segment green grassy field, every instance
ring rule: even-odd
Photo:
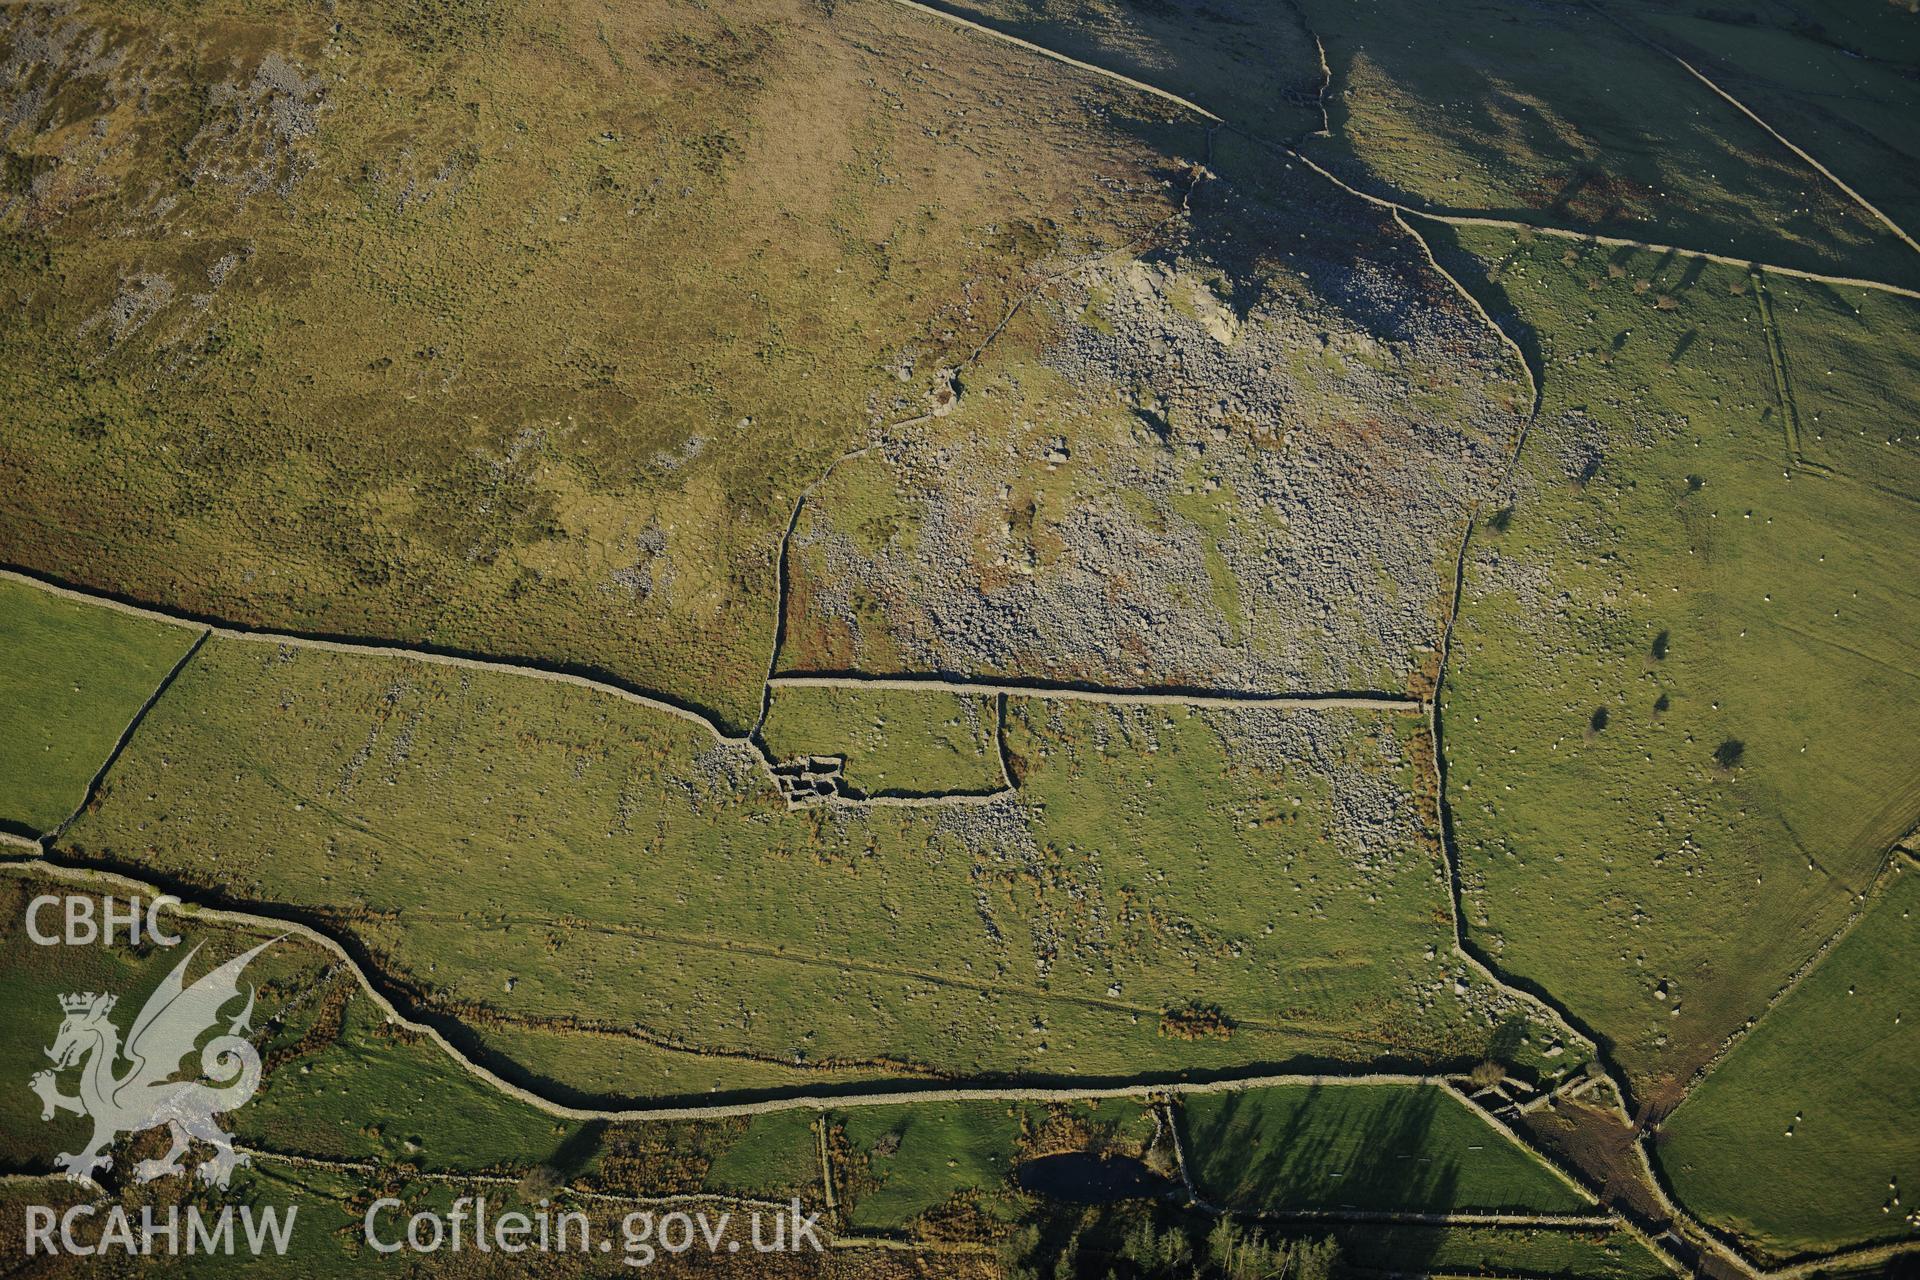
[[[1018,1211],[1018,1194],[1011,1182],[1021,1124],[1021,1108],[985,1103],[926,1106],[910,1109],[862,1109],[843,1116],[840,1130],[858,1170],[853,1176],[838,1170],[849,1224],[858,1230],[901,1230],[935,1210],[958,1211],[957,1200],[977,1211],[1006,1219]]]
[[[766,1121],[727,1120],[706,1124],[589,1125],[548,1115],[473,1075],[423,1035],[390,1024],[328,951],[294,937],[277,944],[249,965],[244,982],[257,988],[254,1037],[265,1067],[259,1093],[230,1119],[240,1143],[270,1154],[369,1163],[410,1177],[473,1172],[524,1176],[543,1168],[552,1184],[627,1191],[704,1189],[709,1166],[729,1191],[774,1194],[793,1186],[800,1163],[818,1161],[809,1143],[781,1154],[784,1130],[760,1132]],[[22,1081],[45,1062],[41,1052],[60,1025],[59,994],[79,990],[109,991],[120,999],[114,1022],[124,1029],[160,980],[195,946],[202,948],[188,977],[275,935],[261,928],[215,924],[175,911],[162,918],[183,940],[178,948],[43,947],[30,943],[22,923],[28,897],[45,892],[97,897],[97,892],[18,867],[0,878],[0,972],[5,973],[9,1022],[23,1031],[6,1042],[0,1065]],[[23,1087],[0,1099],[6,1142],[0,1160],[14,1168],[47,1169],[54,1151],[76,1149],[88,1129],[85,1120],[64,1113],[43,1124],[38,1097]]]
[[[390,1025],[326,951],[292,938],[261,954],[243,976],[256,993],[252,1038],[265,1066],[259,1093],[223,1119],[253,1158],[218,1195],[184,1179],[112,1186],[106,1198],[138,1216],[141,1206],[194,1203],[213,1213],[223,1204],[298,1207],[297,1227],[285,1260],[177,1260],[155,1263],[138,1274],[363,1275],[368,1258],[357,1227],[375,1195],[397,1195],[411,1210],[432,1205],[445,1212],[456,1195],[485,1195],[493,1213],[545,1203],[586,1212],[619,1241],[622,1216],[639,1208],[664,1209],[645,1198],[682,1193],[820,1202],[819,1156],[808,1112],[697,1123],[584,1123],[550,1116],[475,1078],[424,1037]],[[22,1030],[0,1046],[0,1066],[21,1081],[45,1061],[39,1053],[61,1022],[57,995],[79,989],[111,991],[121,999],[113,1021],[124,1030],[163,975],[193,948],[201,948],[189,977],[273,934],[174,912],[165,921],[183,939],[180,948],[63,948],[31,945],[20,923],[28,896],[48,892],[98,896],[84,887],[17,867],[0,878],[0,965],[7,1023]],[[50,1169],[52,1153],[80,1145],[88,1122],[68,1114],[41,1123],[37,1098],[22,1086],[0,1096],[0,1162],[11,1172]],[[66,1182],[9,1183],[8,1197],[60,1206]],[[153,1132],[112,1148],[117,1169],[160,1151],[165,1141]],[[69,1260],[39,1274],[119,1274],[114,1260]],[[430,1274],[470,1275],[469,1258],[422,1259]],[[548,1259],[564,1273],[587,1260]],[[98,1218],[78,1231],[83,1240],[100,1227]]]
[[[1347,1262],[1356,1268],[1400,1272],[1414,1262],[1436,1274],[1514,1277],[1552,1277],[1556,1280],[1663,1280],[1674,1273],[1629,1232],[1580,1229],[1394,1226],[1339,1229],[1335,1234]]]
[[[35,1071],[49,1066],[43,1050],[53,1043],[63,1017],[58,997],[70,992],[95,991],[116,994],[121,1006],[114,1019],[123,1031],[164,976],[186,955],[185,948],[204,941],[210,952],[191,971],[194,978],[207,969],[213,954],[224,960],[265,939],[256,933],[224,929],[183,929],[178,913],[163,914],[162,924],[185,939],[181,949],[38,945],[29,940],[25,920],[29,899],[40,894],[73,892],[99,900],[97,895],[11,867],[0,878],[0,966],[4,966],[8,1025],[16,1029],[0,1047],[0,1068],[22,1086],[6,1090],[0,1100],[5,1163],[14,1168],[50,1168],[54,1151],[77,1151],[92,1127],[83,1118],[62,1112],[49,1122],[41,1122],[41,1100],[23,1084]],[[260,1025],[271,1013],[287,1008],[287,1025],[266,1048],[291,1044],[306,1032],[323,1009],[320,1001],[298,998],[313,987],[327,965],[324,954],[301,944],[269,949],[248,968],[247,981],[259,987]],[[59,909],[42,914],[40,929],[56,928]],[[69,1075],[63,1087],[74,1088]]]
[[[1747,0],[1739,8],[1717,9],[1658,3],[1611,2],[1608,8],[1701,68],[1774,127],[1803,146],[1911,234],[1920,217],[1920,161],[1909,125],[1912,109],[1911,77],[1920,64],[1920,20],[1902,5],[1865,3],[1823,6],[1817,15],[1780,0]]]
[[[1533,5],[1504,0],[1435,6],[1302,1],[1309,23],[1321,34],[1333,72],[1332,138],[1312,141],[1308,152],[1368,185],[1431,206],[1679,245],[1806,269],[1913,285],[1920,280],[1920,257],[1813,170],[1673,61],[1606,19],[1615,6]],[[1819,139],[1795,139],[1818,157]]]
[[[752,1193],[797,1196],[809,1201],[821,1198],[822,1166],[817,1131],[821,1118],[814,1112],[797,1109],[759,1115],[748,1120],[738,1138],[714,1159],[708,1169],[708,1182],[716,1188]]]
[[[867,795],[924,795],[957,792],[988,793],[1006,787],[998,749],[998,713],[995,698],[861,689],[782,687],[774,691],[771,713],[762,733],[770,752],[781,762],[808,755],[844,755],[844,780],[859,793]]]
[[[550,1021],[536,1017],[508,1022],[496,1007],[481,1011],[464,1007],[458,1011],[467,1044],[493,1061],[525,1065],[524,1081],[548,1095],[586,1105],[597,1099],[658,1094],[750,1093],[837,1085],[880,1079],[892,1073],[886,1065],[836,1067],[748,1052],[725,1055],[694,1051],[651,1034],[646,1027],[572,1020]],[[544,1074],[545,1064],[563,1064],[557,1077]]]
[[[0,580],[0,720],[7,728],[0,736],[0,828],[27,836],[49,832],[74,812],[129,721],[195,639],[193,632],[66,600],[12,581]]]
[[[265,1264],[267,1273],[323,1276],[348,1272],[363,1255],[353,1226],[375,1194],[400,1196],[407,1209],[449,1208],[455,1195],[484,1193],[494,1214],[547,1199],[589,1213],[599,1231],[636,1206],[625,1197],[697,1192],[820,1203],[819,1123],[826,1124],[841,1222],[848,1231],[965,1240],[994,1239],[1033,1216],[1038,1202],[1018,1189],[1012,1175],[1020,1161],[1064,1151],[1105,1153],[1166,1163],[1150,1113],[1137,1102],[908,1104],[829,1112],[793,1111],[706,1123],[586,1124],[552,1117],[499,1093],[467,1073],[427,1039],[387,1024],[325,951],[290,939],[261,955],[245,976],[258,987],[255,1037],[267,1067],[259,1094],[229,1118],[241,1144],[255,1153],[223,1202],[301,1207],[289,1261]],[[11,1022],[53,1033],[57,993],[76,986],[115,992],[133,1010],[185,950],[93,948],[52,955],[10,924],[0,929],[0,964]],[[1469,1181],[1508,1202],[1551,1209],[1563,1203],[1527,1180],[1525,1170],[1470,1150],[1473,1138],[1504,1139],[1463,1112],[1434,1123],[1434,1142],[1480,1168]],[[6,1140],[0,1159],[15,1169],[41,1169],[56,1146],[72,1146],[84,1129],[73,1117],[42,1126],[30,1092],[16,1089],[0,1102]],[[271,935],[175,912],[167,923],[203,955],[194,972]],[[17,920],[30,893],[89,891],[20,868],[0,880],[0,919]],[[1418,1211],[1435,1204],[1426,1186],[1380,1184],[1373,1197],[1389,1207]],[[1395,1096],[1425,1110],[1420,1091],[1357,1087],[1333,1092],[1367,1097],[1374,1117],[1396,1110]],[[24,1077],[37,1058],[38,1036],[12,1037],[0,1066]],[[1561,1242],[1549,1236],[1550,1257],[1568,1263],[1613,1255],[1610,1244]],[[170,1182],[113,1193],[136,1214],[141,1203],[169,1203]],[[1189,1120],[1227,1114],[1230,1099],[1217,1094],[1190,1103]],[[1446,1248],[1500,1259],[1505,1239],[1451,1242]],[[1247,1098],[1268,1120],[1284,1091],[1267,1090]],[[122,1162],[159,1150],[151,1134],[120,1153]],[[58,1198],[60,1183],[36,1184],[35,1199]],[[1331,1112],[1308,1096],[1320,1131]]]
[[[1592,1202],[1559,1179],[1535,1156],[1506,1137],[1464,1103],[1436,1086],[1348,1085],[1319,1087],[1302,1085],[1189,1097],[1181,1108],[1187,1156],[1199,1194],[1234,1210],[1252,1213],[1315,1209],[1349,1209],[1441,1213],[1459,1210],[1509,1210],[1547,1213],[1583,1211]]]
[[[361,943],[387,978],[422,1006],[467,1025],[563,1033],[577,1020],[596,1030],[581,1080],[606,1079],[605,1029],[636,1028],[661,1043],[813,1068],[887,1072],[912,1063],[947,1071],[1092,1075],[1315,1058],[1477,1060],[1514,1007],[1484,982],[1451,983],[1438,858],[1418,816],[1415,719],[1374,713],[1130,711],[1016,700],[1007,737],[1024,789],[1007,807],[793,814],[744,748],[716,747],[701,729],[605,695],[543,681],[240,641],[213,641],[184,670],[107,780],[101,805],[72,830],[71,849],[230,899],[286,905]],[[565,1034],[541,1037],[542,1059],[507,1064],[568,1086]],[[683,1092],[680,1079],[628,1077],[627,1097]],[[1522,1057],[1558,1038],[1538,1027]]]
[[[1461,1073],[1493,1063],[1532,1086],[1607,1066],[1629,1114],[1599,1111],[1607,1087],[1514,1120],[1647,1221],[1666,1214],[1631,1145],[1643,1133],[1675,1202],[1764,1262],[1913,1237],[1920,1186],[1912,839],[1920,812],[1920,301],[1774,268],[1920,287],[1920,254],[1671,55],[1688,59],[1906,227],[1920,232],[1920,5],[1880,0],[1344,0],[747,0],[639,5],[593,0],[219,0],[137,5],[85,0],[0,11],[0,561],[208,621],[494,657],[525,673],[174,628],[0,579],[0,833],[60,837],[46,855],[324,931],[354,957],[288,937],[254,965],[262,1087],[225,1122],[255,1154],[232,1198],[310,1204],[287,1275],[330,1279],[375,1269],[355,1225],[373,1197],[578,1205],[604,1234],[659,1197],[799,1199],[884,1246],[742,1262],[743,1279],[1325,1280],[1325,1232],[1351,1272],[1653,1280],[1666,1265],[1627,1228],[1381,1223],[1367,1214],[1605,1212],[1447,1089],[1291,1085],[1154,1101],[848,1103],[871,1086],[1147,1084],[1311,1072]],[[75,1193],[37,1178],[88,1130],[26,1089],[74,991],[118,992],[122,1027],[186,950],[34,945],[25,903],[65,881],[15,838],[0,907],[0,1210]],[[1398,709],[1241,708],[765,684],[774,672],[951,673],[1131,689],[1404,694]],[[1097,1204],[1021,1190],[1023,1161],[1074,1152],[1140,1160],[1171,1192]],[[790,1100],[794,1110],[661,1124],[562,1118],[538,1099],[585,1107]],[[119,1142],[101,1204],[218,1203],[196,1183],[129,1184],[161,1137]],[[845,762],[836,803],[790,806],[765,758]],[[67,1260],[33,1275],[254,1274],[249,1262]],[[198,969],[270,935],[177,912]],[[466,1255],[392,1264],[396,1275],[519,1276],[522,1259]],[[993,30],[1192,99],[1226,124],[999,38]],[[1538,232],[1401,218],[1340,184],[1416,207],[1534,225]],[[538,666],[655,692],[688,716],[534,672]],[[387,1019],[352,969],[456,1047]],[[589,1255],[544,1261],[556,1278],[628,1269]],[[1682,245],[1670,254],[1607,247],[1548,230]]]
[[[911,1107],[863,1108],[836,1116],[836,1180],[848,1224],[856,1230],[897,1231],[917,1226],[934,1235],[963,1233],[1010,1222],[1028,1212],[1034,1202],[1014,1184],[1014,1171],[1022,1159],[1063,1150],[1090,1151],[1140,1157],[1153,1137],[1154,1127],[1148,1109],[1127,1099],[1060,1105],[985,1103],[924,1104]]]
[[[338,16],[285,0],[219,0],[181,11],[88,5],[68,18],[25,10],[0,35],[23,69],[9,88],[0,413],[17,426],[0,455],[0,536],[15,561],[88,584],[243,622],[441,645],[602,670],[752,723],[774,623],[776,546],[798,491],[873,423],[919,413],[936,370],[971,352],[1037,270],[1060,252],[1122,240],[1167,211],[1147,106],[1088,77],[1034,79],[1030,57],[876,0],[833,5],[767,0],[688,12],[488,0],[482,22],[451,6],[385,3]]]
[[[1912,424],[1920,418],[1920,350],[1910,339],[1920,303],[1876,293],[1833,289],[1813,282],[1768,278],[1767,293],[1782,355],[1782,377],[1793,399],[1796,442],[1803,459],[1912,502],[1920,497],[1920,434]]]
[[[1547,989],[1608,1040],[1642,1100],[1658,1106],[1838,925],[1892,843],[1920,813],[1912,769],[1920,600],[1903,568],[1920,554],[1910,502],[1836,451],[1829,471],[1795,465],[1755,280],[1728,268],[1479,232],[1458,240],[1480,256],[1478,288],[1527,330],[1545,362],[1545,405],[1521,460],[1511,506],[1485,514],[1473,541],[1442,709],[1470,929],[1505,968]],[[1898,368],[1905,328],[1875,333],[1865,368]],[[1810,356],[1793,324],[1781,323],[1788,366],[1805,366]],[[1846,300],[1883,306],[1853,289]]]
[[[1684,1202],[1704,1219],[1780,1255],[1830,1251],[1865,1241],[1910,1238],[1920,1171],[1920,1138],[1910,1120],[1920,1107],[1920,1083],[1913,1070],[1920,1039],[1913,1008],[1920,1007],[1920,981],[1912,961],[1920,936],[1920,877],[1909,864],[1866,909],[1866,917],[1788,997],[1771,1011],[1668,1120],[1656,1148],[1657,1158]]]
[[[242,1136],[276,1150],[328,1158],[371,1160],[384,1165],[407,1165],[424,1171],[527,1170],[553,1158],[580,1126],[542,1114],[471,1075],[424,1037],[392,1026],[362,993],[356,992],[333,1017],[339,1024],[332,1041],[277,1068],[259,1095],[235,1118]],[[343,993],[351,979],[336,975]]]

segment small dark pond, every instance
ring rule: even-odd
[[[1069,1152],[1039,1157],[1022,1163],[1016,1171],[1016,1182],[1025,1191],[1059,1200],[1094,1204],[1165,1196],[1174,1190],[1173,1184],[1138,1160],[1127,1157],[1113,1157],[1084,1152]]]

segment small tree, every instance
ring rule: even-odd
[[[1295,1250],[1292,1271],[1293,1280],[1330,1280],[1338,1268],[1340,1253],[1339,1246],[1333,1238],[1326,1237],[1316,1241],[1302,1241]]]
[[[1191,1274],[1193,1261],[1191,1245],[1184,1231],[1176,1227],[1160,1230],[1151,1218],[1143,1217],[1130,1228],[1124,1239],[1120,1253],[1122,1259],[1132,1264],[1141,1276],[1178,1276]]]
[[[1042,1240],[1042,1231],[1036,1223],[1028,1222],[1018,1227],[1001,1240],[997,1249],[1002,1280],[1039,1280],[1038,1272],[1031,1261],[1038,1251]]]

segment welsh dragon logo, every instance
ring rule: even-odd
[[[254,1095],[262,1075],[259,1052],[244,1037],[254,1008],[254,990],[248,987],[246,1007],[200,1050],[199,1070],[207,1079],[173,1080],[203,1034],[219,1022],[221,1010],[240,996],[239,976],[255,957],[281,939],[270,940],[230,960],[188,986],[183,979],[198,946],[189,951],[142,1007],[123,1040],[110,1018],[118,998],[91,992],[61,996],[64,1019],[52,1046],[45,1050],[55,1069],[38,1071],[28,1083],[43,1101],[43,1122],[66,1110],[93,1119],[93,1137],[79,1153],[61,1153],[55,1161],[69,1178],[84,1181],[113,1162],[104,1150],[120,1136],[166,1126],[173,1144],[164,1157],[141,1161],[133,1170],[140,1183],[182,1172],[180,1161],[194,1140],[214,1147],[214,1155],[197,1168],[202,1180],[225,1188],[234,1169],[249,1161],[212,1117],[236,1110]],[[57,1074],[78,1066],[78,1095],[61,1094]]]

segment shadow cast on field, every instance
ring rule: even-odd
[[[1142,118],[1115,117],[1111,125],[1178,165],[1205,160],[1185,204],[1185,224],[1173,223],[1135,254],[1145,260],[1182,258],[1218,271],[1222,305],[1243,322],[1262,304],[1297,305],[1302,285],[1322,305],[1377,341],[1390,344],[1412,340],[1431,320],[1435,306],[1452,306],[1453,288],[1426,263],[1418,242],[1395,223],[1391,214],[1318,175],[1280,144],[1230,126],[1208,129]],[[1179,177],[1162,176],[1176,187],[1194,174],[1178,168]]]
[[[557,1182],[565,1185],[584,1172],[601,1151],[609,1125],[606,1120],[589,1120],[568,1134],[555,1150],[543,1163],[543,1167],[551,1171]]]
[[[1499,279],[1490,276],[1488,263],[1464,247],[1455,228],[1437,222],[1421,222],[1420,232],[1439,263],[1478,301],[1499,328],[1519,347],[1536,386],[1543,386],[1545,381],[1544,354],[1537,330],[1528,322]]]
[[[1257,1091],[1223,1095],[1202,1127],[1183,1115],[1191,1153],[1213,1148],[1231,1153],[1231,1164],[1215,1171],[1204,1156],[1194,1155],[1200,1193],[1229,1209],[1253,1214],[1309,1210],[1424,1213],[1452,1211],[1459,1182],[1458,1162],[1451,1156],[1433,1154],[1427,1147],[1444,1094],[1436,1087],[1400,1087],[1386,1104],[1366,1112],[1352,1111],[1332,1126],[1314,1124],[1316,1110],[1333,1105],[1339,1091],[1351,1086],[1310,1086],[1303,1102],[1277,1118]]]
[[[1453,1210],[1460,1180],[1457,1159],[1429,1148],[1436,1115],[1447,1096],[1435,1087],[1397,1089],[1383,1107],[1345,1109],[1339,1087],[1312,1086],[1299,1106],[1277,1115],[1258,1092],[1225,1095],[1199,1125],[1185,1108],[1179,1118],[1198,1194],[1226,1211],[1253,1217],[1306,1211],[1380,1213],[1443,1213]],[[1396,1247],[1395,1264],[1417,1274],[1440,1241],[1438,1236],[1407,1238]],[[1317,1110],[1336,1106],[1340,1119],[1332,1125],[1315,1123]],[[1226,1152],[1218,1166],[1209,1161],[1207,1151]]]

